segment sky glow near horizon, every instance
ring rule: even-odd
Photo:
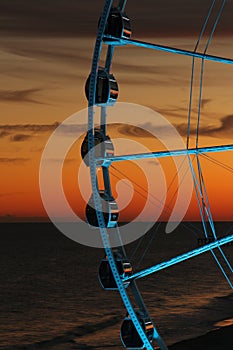
[[[0,216],[10,215],[28,217],[46,216],[41,200],[38,183],[40,158],[47,141],[56,126],[72,114],[86,107],[87,103],[84,94],[84,85],[90,69],[95,37],[84,37],[82,32],[77,37],[32,33],[27,29],[24,33],[8,32],[0,38],[1,75],[0,104],[1,108],[0,137],[1,148],[0,163],[2,183],[0,197]],[[120,87],[119,102],[131,102],[146,106],[163,114],[184,138],[186,133],[190,77],[191,73],[191,58],[131,47],[118,47],[115,52],[112,69]],[[232,103],[233,87],[231,77],[232,66],[206,61],[203,86],[202,118],[200,132],[200,146],[228,144],[232,142],[233,122]],[[233,220],[232,201],[233,196],[232,173],[204,159],[202,165],[215,220]],[[70,152],[64,167],[64,188],[68,199],[75,211],[83,218],[85,202],[81,199],[76,182],[76,176],[81,156],[77,155],[80,139]],[[145,37],[144,40],[160,44],[164,44],[186,49],[192,49],[196,38],[192,36],[169,36],[167,32],[165,37]],[[208,52],[210,54],[233,58],[232,37],[228,34],[214,37]],[[201,63],[196,59],[196,86],[194,90],[193,130],[196,122],[198,90],[198,80]],[[142,142],[153,150],[160,146],[156,140],[133,135],[131,139]],[[233,168],[232,152],[211,156]],[[131,175],[131,180],[136,182],[139,174],[128,164],[119,165],[119,170]],[[191,220],[199,218],[194,198],[185,219]],[[135,204],[131,204],[122,214],[123,221],[135,216]],[[136,192],[133,199],[143,207],[143,196]],[[174,168],[172,164],[161,161],[163,168],[168,172]],[[146,188],[145,175],[141,174],[141,185]],[[110,129],[110,134],[117,134],[116,130]],[[112,183],[115,187],[117,177],[115,177]],[[164,213],[161,219],[166,219],[166,213]],[[191,145],[195,142],[193,134]],[[172,193],[167,200],[168,206]],[[127,129],[128,136],[132,130]]]

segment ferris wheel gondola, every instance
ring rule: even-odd
[[[101,285],[103,289],[108,290],[116,290],[118,289],[111,269],[107,256],[105,256],[102,260],[100,264],[99,271],[99,280]],[[125,278],[129,277],[133,274],[132,266],[128,259],[123,258],[121,254],[118,253],[120,252],[115,252],[114,255],[118,272],[122,279]],[[129,283],[130,282],[125,282],[123,286],[128,287]]]
[[[127,315],[123,321],[122,325],[121,326],[120,334],[122,342],[125,348],[130,349],[144,349],[144,345],[130,317]],[[136,310],[136,313],[138,317],[140,323],[145,332],[146,336],[151,343],[153,341],[154,327],[152,322],[148,315],[145,315],[138,310]]]
[[[113,197],[108,195],[105,191],[99,191],[99,194],[101,198],[102,210],[103,217],[104,219],[104,223],[106,228],[112,228],[116,226],[118,220],[119,214],[119,212],[117,204]],[[86,206],[86,219],[89,225],[95,227],[99,227],[99,224],[95,207],[94,201],[92,196]]]
[[[119,91],[117,82],[113,75],[108,72],[105,68],[101,67],[100,67],[97,74],[96,93],[95,104],[99,106],[111,105],[115,103],[118,97],[118,95]],[[86,83],[85,87],[85,91],[87,99],[89,99],[89,94],[90,76],[89,76]]]
[[[100,128],[95,128],[94,131],[94,145],[97,159],[98,158],[107,159],[113,156],[114,156],[114,147],[112,142],[109,136],[104,133]],[[88,141],[88,133],[87,133],[82,143],[81,148],[81,155],[84,162],[88,167],[89,165],[89,159],[88,154],[89,150]],[[104,164],[104,160],[99,160],[97,163],[98,166],[102,166]]]
[[[118,38],[124,38],[128,39],[130,38],[132,33],[130,20],[126,14],[118,8],[117,8],[112,7],[110,11],[105,29],[104,34],[107,35]]]

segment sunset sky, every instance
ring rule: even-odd
[[[0,18],[0,62],[1,76],[0,99],[1,114],[0,121],[0,142],[1,146],[0,163],[1,178],[0,199],[0,216],[2,221],[13,220],[22,217],[33,220],[37,217],[46,217],[39,189],[39,169],[41,156],[49,137],[59,124],[71,115],[87,107],[87,103],[84,93],[84,85],[90,70],[97,25],[104,1],[51,0],[36,2],[29,0],[2,0]],[[117,47],[114,56],[112,70],[118,82],[120,91],[118,101],[140,104],[160,113],[175,127],[183,138],[186,134],[190,78],[191,72],[191,58],[131,47]],[[140,0],[129,0],[125,11],[131,19],[133,34],[133,38],[190,50],[194,48],[202,24],[211,2],[207,0],[157,0],[145,0],[142,7]],[[206,61],[203,86],[202,116],[200,132],[200,145],[219,145],[232,143],[233,125],[232,103],[233,99],[232,66]],[[212,162],[202,159],[203,170],[215,220],[233,220],[233,182],[232,172],[213,163],[213,159],[222,162],[233,169],[232,151],[227,153],[212,154]],[[121,220],[127,220],[136,217],[135,202],[138,211],[143,205],[147,191],[146,175],[134,164],[122,163],[111,169],[114,193],[117,197],[116,182],[127,173],[124,187],[130,188],[129,180],[139,183],[130,205],[122,211]],[[85,202],[77,185],[77,174],[81,159],[79,154],[80,138],[68,153],[64,168],[63,177],[64,189],[67,199],[76,213],[83,219]],[[228,1],[207,53],[233,58],[233,48],[232,44],[233,28],[232,24],[233,2]],[[109,128],[109,134],[113,137],[129,138],[140,143],[154,151],[161,147],[158,141],[147,135],[138,133],[132,128],[117,125]],[[198,79],[201,64],[196,60],[196,67],[191,145],[194,145],[194,128],[197,113]],[[164,170],[168,186],[174,175],[175,169],[171,160],[163,160],[160,165]],[[198,218],[194,195],[193,200],[185,218],[191,220]],[[174,199],[172,188],[165,204],[172,206]],[[156,168],[150,161],[147,166],[147,171]],[[155,186],[153,196],[155,203],[158,195]],[[148,123],[143,116],[140,125]],[[200,51],[204,46],[206,39],[200,44]],[[165,211],[161,218],[166,219],[167,215]],[[144,218],[150,220],[150,212]],[[156,129],[156,120],[152,127]],[[118,193],[120,202],[122,194]],[[173,191],[177,184],[175,180]]]

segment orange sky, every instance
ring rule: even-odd
[[[9,216],[34,218],[46,216],[40,196],[39,185],[39,168],[41,155],[46,143],[56,126],[72,114],[87,106],[83,88],[90,69],[94,38],[30,38],[13,36],[0,39],[1,80],[0,103],[1,108],[0,139],[1,146],[0,165],[1,174],[0,213],[2,220],[8,220]],[[191,60],[186,57],[177,57],[173,55],[132,48],[117,48],[112,69],[120,87],[119,101],[137,103],[151,108],[159,112],[171,122],[183,137],[187,114]],[[231,79],[232,67],[213,63],[206,63],[204,80],[203,103],[200,145],[216,145],[232,143],[233,120],[232,113],[232,102],[233,88]],[[202,164],[214,217],[219,220],[232,220],[233,214],[232,208],[233,196],[232,173],[204,159]],[[70,161],[65,164],[63,175],[65,192],[68,200],[79,216],[83,218],[84,201],[80,196],[76,180],[80,159],[78,155],[80,142],[77,142],[76,151],[71,150],[69,155]],[[132,164],[116,164],[117,169],[127,174],[127,179],[138,183],[146,189],[135,193],[131,204],[122,210],[120,218],[125,221],[135,216],[135,202],[138,208],[143,205],[147,190],[146,176]],[[233,57],[232,37],[214,39],[209,53]],[[155,38],[150,40],[155,42],[164,43],[188,49],[193,47],[194,38]],[[168,185],[173,177],[175,169],[171,162],[163,160],[161,164],[165,172]],[[154,151],[158,145],[158,141],[142,137],[130,137]],[[233,168],[232,151],[224,154],[210,155]],[[198,219],[195,201],[194,199],[185,219]],[[175,189],[175,185],[168,195],[166,205],[168,205]],[[118,170],[110,169],[111,173],[121,177]],[[194,103],[193,117],[195,121],[196,108]],[[112,176],[114,189],[117,177]],[[198,92],[196,88],[193,95],[196,99]],[[152,199],[156,201],[156,188]],[[165,212],[161,219],[167,219]],[[122,196],[114,190],[115,195]],[[149,220],[150,212],[145,219]],[[147,168],[150,171],[151,162]]]

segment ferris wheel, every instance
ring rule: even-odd
[[[201,114],[203,76],[206,61],[214,61],[223,64],[233,64],[233,60],[222,57],[207,54],[208,48],[222,12],[226,1],[222,1],[217,13],[212,29],[203,52],[198,51],[200,42],[216,2],[212,1],[194,50],[190,51],[131,39],[131,23],[125,11],[127,0],[119,0],[117,4],[113,6],[113,0],[106,0],[98,26],[98,31],[93,56],[91,72],[87,80],[85,88],[88,105],[88,131],[81,147],[81,155],[87,167],[89,167],[92,187],[92,195],[86,206],[86,221],[91,226],[99,228],[105,252],[104,257],[100,263],[99,272],[99,281],[104,290],[118,290],[126,309],[126,317],[122,320],[121,333],[121,338],[123,345],[126,349],[144,349],[151,350],[158,346],[163,350],[168,349],[149,314],[137,285],[136,280],[208,251],[212,254],[227,281],[232,289],[231,275],[233,271],[232,266],[221,246],[233,241],[233,232],[228,232],[222,239],[217,236],[207,192],[200,160],[200,156],[208,157],[209,153],[224,152],[229,152],[233,150],[233,144],[203,147],[199,147],[199,133]],[[140,271],[134,272],[134,267],[127,256],[121,240],[120,231],[117,237],[117,244],[112,248],[109,235],[112,230],[117,231],[119,215],[118,205],[112,193],[110,168],[116,162],[138,159],[153,159],[186,156],[189,165],[203,229],[203,237],[207,238],[210,230],[214,240],[209,243],[168,260],[149,267]],[[106,118],[108,113],[108,107],[113,105],[118,97],[118,84],[110,69],[114,56],[114,48],[126,45],[135,46],[139,49],[144,48],[192,57],[192,64],[190,84],[190,92],[187,128],[186,148],[180,149],[175,149],[167,151],[156,151],[138,154],[120,155],[114,155],[114,145],[108,134]],[[201,69],[199,83],[199,96],[195,142],[195,147],[190,147],[191,118],[195,64],[195,60],[201,60]],[[99,65],[102,49],[107,46],[107,50],[104,68]],[[95,112],[96,105],[100,110],[100,124],[96,127]],[[99,185],[97,174],[100,170],[102,172],[103,186]],[[221,264],[218,253],[225,262],[229,271],[227,273]]]

